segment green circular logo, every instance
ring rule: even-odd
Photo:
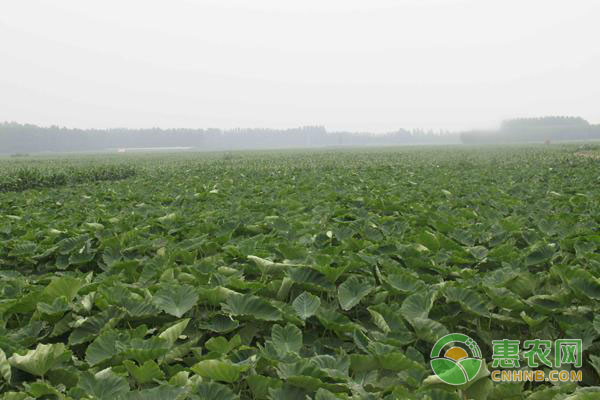
[[[458,333],[451,333],[439,339],[433,347],[430,355],[431,359],[431,366],[434,373],[444,382],[451,385],[462,385],[474,379],[483,364],[483,361],[480,348],[474,340],[466,335]],[[442,351],[448,347],[443,354]]]

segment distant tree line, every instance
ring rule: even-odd
[[[111,151],[130,148],[187,147],[206,151],[258,149],[293,148],[336,146],[376,146],[422,144],[449,144],[460,143],[458,135],[449,133],[418,130],[409,131],[401,129],[397,131],[383,134],[340,132],[327,132],[324,127],[312,126],[281,130],[271,129],[233,129],[229,130],[213,129],[110,129],[104,130],[90,129],[86,130],[62,128],[57,126],[41,127],[35,125],[4,122],[0,124],[0,154],[15,154],[49,152]]]
[[[600,125],[592,125],[587,121],[580,117],[548,116],[550,117],[532,118],[523,118],[506,120],[501,124],[500,129],[492,131],[471,131],[460,133],[461,143],[470,144],[505,143],[562,141],[600,139]]]

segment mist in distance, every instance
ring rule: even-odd
[[[120,147],[187,146],[215,149],[262,147],[411,144],[595,139],[600,121],[600,80],[596,79],[600,67],[599,26],[600,3],[589,0],[567,3],[561,1],[377,0],[367,3],[356,0],[308,1],[293,3],[272,0],[242,1],[159,1],[49,2],[41,0],[7,1],[0,3],[0,45],[4,54],[0,67],[0,121],[8,121],[0,126],[0,153],[44,151],[95,150]],[[506,127],[501,121],[527,117],[527,130]],[[549,116],[542,131],[538,117]],[[559,124],[548,130],[548,121]]]

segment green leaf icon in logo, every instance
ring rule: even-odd
[[[434,373],[444,382],[451,385],[459,385],[464,384],[474,379],[483,364],[483,360],[481,357],[481,351],[479,347],[473,339],[466,335],[458,333],[451,333],[439,339],[435,344],[431,352],[431,366]],[[443,349],[449,344],[453,345],[442,354]]]

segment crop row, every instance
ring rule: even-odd
[[[27,166],[22,166],[2,174],[0,174],[0,192],[17,192],[32,189],[48,187],[55,187],[73,184],[78,184],[88,182],[118,180],[134,176],[137,169],[130,165],[101,165],[99,166],[92,166],[78,167],[70,166],[56,169]]]

